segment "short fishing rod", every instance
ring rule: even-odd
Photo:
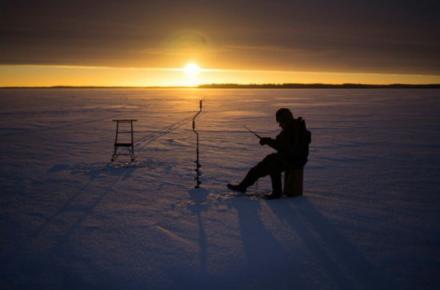
[[[245,125],[244,124],[244,128],[246,128],[250,133],[254,134],[257,138],[262,139],[262,137],[254,131],[250,129]]]

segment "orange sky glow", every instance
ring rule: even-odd
[[[185,71],[184,63],[181,67],[171,68],[139,68],[83,66],[35,65],[0,65],[0,86],[109,86],[195,86],[200,84],[221,83],[238,83],[242,84],[257,83],[327,83],[331,84],[350,83],[385,84],[396,83],[422,84],[431,83],[440,83],[440,75],[399,74],[369,73],[327,72],[267,70],[225,69],[204,68],[199,63],[200,69],[198,73],[189,75]]]
[[[440,31],[439,1],[340,1],[336,3],[324,0],[274,1],[255,0],[251,1],[172,1],[172,5],[166,1],[97,1],[19,1],[7,0],[0,3],[0,86],[192,86],[215,83],[259,84],[264,83],[324,83],[335,84],[350,83],[383,84],[399,83],[414,84],[440,83],[439,35]]]

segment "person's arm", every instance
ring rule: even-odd
[[[260,140],[260,145],[267,145],[275,149],[276,151],[277,149],[277,144],[276,140],[269,137],[262,137]]]
[[[277,135],[275,139],[266,137],[261,138],[260,140],[260,144],[263,145],[267,145],[271,147],[277,151],[282,151],[286,144],[287,145],[286,141],[287,135],[286,137],[286,132],[282,131],[281,133]]]

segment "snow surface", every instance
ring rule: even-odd
[[[0,90],[1,184],[0,217],[0,289],[440,289],[440,90],[264,90],[134,89],[128,90],[44,89]],[[305,171],[305,193],[303,197],[268,201],[252,197],[234,197],[225,187],[226,182],[238,182],[249,168],[272,150],[258,145],[257,139],[242,127],[246,125],[266,136],[275,136],[279,130],[274,119],[274,112],[280,107],[290,107],[296,116],[303,116],[313,134],[310,159]],[[135,118],[136,162],[129,166],[123,156],[113,164],[109,163],[112,154],[115,126],[113,118]],[[195,136],[191,130],[191,117],[197,109],[200,96],[204,98],[204,111],[198,118],[203,188],[194,190],[195,162]],[[270,191],[270,181],[266,178],[251,188],[251,192],[266,193]]]

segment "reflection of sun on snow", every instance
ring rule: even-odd
[[[185,65],[183,69],[184,72],[187,77],[187,85],[193,86],[191,85],[196,85],[198,82],[197,76],[200,74],[201,70],[199,66],[195,63],[189,63]]]

